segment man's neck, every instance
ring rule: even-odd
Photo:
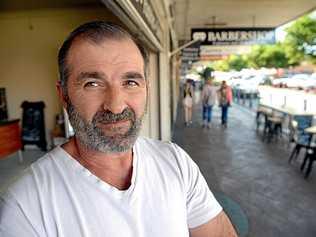
[[[83,166],[96,176],[102,180],[115,187],[121,190],[126,190],[130,186],[133,169],[132,162],[133,164],[133,156],[132,149],[126,152],[118,153],[105,153],[87,149],[86,146],[82,145],[76,138],[73,138],[68,142],[61,147]]]

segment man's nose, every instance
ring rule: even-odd
[[[117,88],[113,87],[108,89],[105,94],[105,98],[103,104],[103,106],[104,110],[108,110],[115,114],[119,114],[123,112],[126,107],[126,106],[123,93],[121,92],[119,88]]]

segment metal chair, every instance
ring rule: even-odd
[[[272,138],[277,138],[277,137],[282,135],[282,126],[284,119],[284,114],[279,112],[274,111],[271,113],[267,113],[265,116],[265,122],[264,127],[263,140],[267,139],[267,142],[270,142]]]
[[[263,126],[263,130],[265,133],[267,125],[267,120],[268,116],[272,115],[272,110],[259,106],[261,107],[258,107],[256,114],[256,130],[259,130],[260,125],[262,124]]]
[[[292,138],[290,138],[294,143],[295,141],[295,146],[290,155],[288,162],[291,163],[292,160],[297,158],[302,148],[306,149],[306,152],[308,149],[312,149],[311,144],[312,135],[307,133],[304,130],[312,125],[313,117],[314,116],[305,116],[301,115],[303,116],[294,116],[294,120],[292,121],[296,121],[297,125],[296,126],[292,132],[293,133]]]
[[[307,152],[303,162],[301,166],[301,171],[304,171],[305,166],[307,163],[308,161],[308,166],[305,173],[304,178],[307,179],[310,174],[312,170],[313,163],[316,159],[316,145],[311,145],[312,149],[309,149]]]
[[[282,129],[283,117],[279,116],[268,116],[267,121],[267,126],[266,124],[268,142],[270,142],[273,137],[277,137],[281,135],[282,135]]]

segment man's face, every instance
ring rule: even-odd
[[[93,43],[87,40],[79,39],[74,42],[70,49],[67,59],[67,64],[69,68],[67,109],[71,123],[75,130],[77,138],[90,149],[107,153],[128,151],[132,147],[137,138],[141,126],[141,122],[145,112],[147,91],[147,84],[145,80],[144,69],[144,62],[141,54],[137,47],[132,41],[127,39],[118,40],[106,40],[98,44]]]

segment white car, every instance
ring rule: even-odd
[[[283,78],[279,78],[275,79],[272,80],[272,85],[276,86],[282,84],[286,85],[289,79],[290,78],[284,77]]]
[[[292,87],[297,88],[301,88],[303,89],[314,86],[315,84],[314,80],[312,79],[310,75],[306,74],[297,74],[290,78],[287,82],[287,86],[291,88]]]
[[[234,88],[241,90],[243,93],[250,94],[254,94],[258,92],[258,86],[262,83],[267,79],[267,76],[265,75],[256,75],[254,76],[246,76],[242,78],[237,81],[239,83],[236,83]]]

